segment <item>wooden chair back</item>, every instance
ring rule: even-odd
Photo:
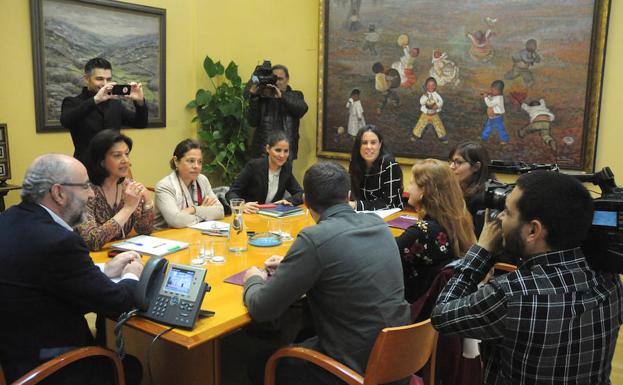
[[[424,374],[425,384],[434,385],[435,362],[438,334],[431,324],[431,320],[427,319],[421,322],[406,326],[383,329],[377,338],[369,359],[363,384],[381,384],[396,381],[406,377],[420,370],[428,363]]]
[[[279,359],[286,357],[292,357],[308,361],[326,370],[350,385],[374,385],[386,383],[407,378],[427,365],[424,375],[425,384],[434,385],[436,347],[438,335],[429,319],[415,324],[400,327],[386,328],[382,330],[377,338],[368,360],[365,376],[362,376],[358,373],[324,354],[309,349],[298,347],[288,347],[280,349],[272,355],[266,366],[265,373],[265,385],[275,385],[275,370]]]
[[[512,264],[500,262],[496,262],[498,263],[495,263],[494,268],[495,270],[507,272],[511,272],[517,269],[517,266]]]
[[[44,363],[30,371],[15,381],[10,385],[32,385],[36,384],[70,364],[88,357],[100,356],[108,359],[113,362],[115,383],[118,385],[125,385],[124,371],[122,363],[116,353],[110,350],[95,346],[89,346],[75,349],[52,359]],[[0,385],[7,385],[4,376],[0,371]]]

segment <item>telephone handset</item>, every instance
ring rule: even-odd
[[[139,311],[137,315],[157,322],[192,330],[197,319],[205,293],[209,288],[205,282],[206,269],[198,267],[172,263],[170,265],[166,259],[159,257],[152,257],[147,263],[144,268],[135,291],[135,300]]]

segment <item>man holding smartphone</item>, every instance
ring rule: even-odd
[[[88,146],[94,135],[105,129],[113,129],[119,131],[122,126],[138,128],[143,128],[147,126],[148,112],[144,97],[141,83],[132,82],[128,85],[118,86],[112,79],[112,67],[110,62],[102,58],[92,58],[85,64],[84,77],[86,84],[81,93],[74,97],[66,97],[62,103],[60,120],[62,125],[70,131],[75,148],[74,157],[84,163]],[[132,100],[135,108],[134,112],[127,109],[120,100],[121,97]]]

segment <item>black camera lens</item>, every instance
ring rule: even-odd
[[[505,202],[507,197],[515,186],[512,184],[505,184],[497,181],[489,180],[486,185],[484,195],[484,203],[485,207],[491,209],[501,211],[505,210]]]

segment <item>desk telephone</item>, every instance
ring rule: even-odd
[[[161,323],[186,329],[192,329],[198,317],[205,293],[211,289],[205,282],[206,269],[198,267],[172,263],[170,265],[166,259],[159,257],[152,257],[145,265],[135,292],[135,298],[138,309],[137,315]]]

